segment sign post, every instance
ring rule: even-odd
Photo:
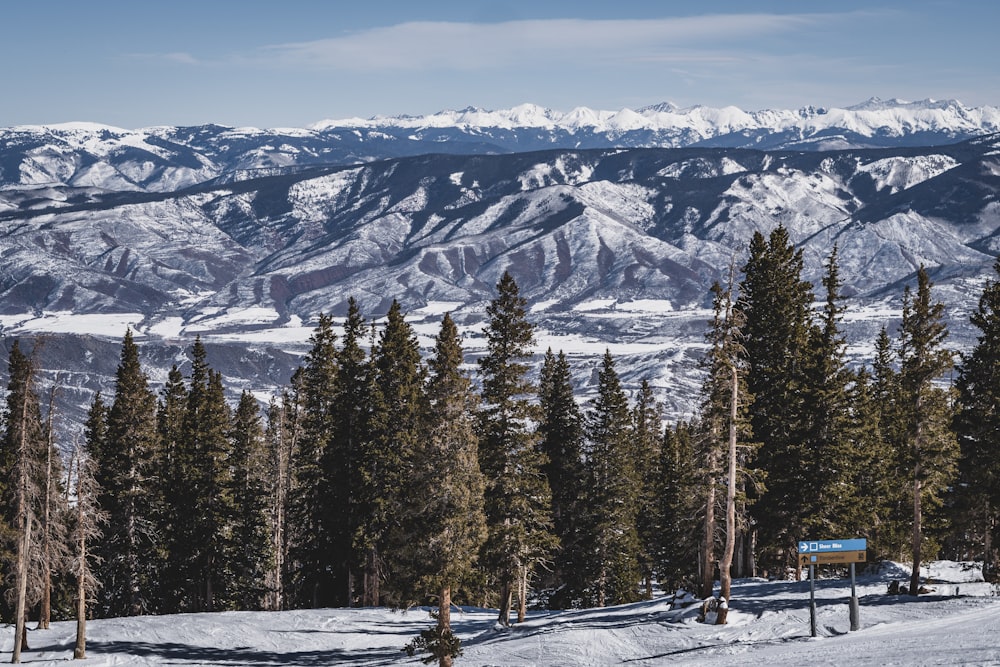
[[[856,591],[855,572],[855,563],[866,562],[867,539],[859,539],[802,541],[798,545],[800,567],[808,565],[810,580],[810,616],[811,636],[816,637],[815,576],[815,566],[819,564],[832,563],[846,563],[850,565],[851,585],[851,595],[849,612],[850,618],[850,631],[860,630],[859,611],[859,604]]]

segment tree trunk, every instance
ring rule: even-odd
[[[28,557],[30,546],[31,522],[30,515],[24,508],[25,515],[22,521],[23,530],[17,557],[17,595],[15,613],[16,624],[15,631],[15,639],[11,662],[20,663],[21,650],[27,647],[26,637],[25,614],[27,583]]]
[[[440,634],[451,633],[451,587],[445,584],[441,589],[439,603],[438,622],[437,626]],[[439,667],[452,667],[454,658],[450,655],[442,654],[439,658]]]
[[[528,567],[523,565],[520,571],[519,592],[519,600],[517,616],[517,623],[523,623],[526,617],[528,582]]]
[[[710,465],[711,472],[707,477],[705,493],[705,513],[701,560],[702,560],[701,584],[698,597],[704,599],[712,596],[714,581],[714,549],[716,486],[714,471],[714,453]]]
[[[505,576],[501,585],[499,600],[499,608],[498,623],[506,627],[510,625],[510,614],[512,603],[512,588],[509,576]]]
[[[85,659],[86,635],[86,575],[87,571],[86,532],[84,528],[84,503],[80,497],[81,485],[78,480],[77,487],[77,517],[79,534],[77,548],[78,546],[77,576],[76,641],[74,649],[74,659]],[[81,469],[77,474],[83,474]]]
[[[910,595],[918,595],[920,586],[921,549],[922,535],[922,518],[921,495],[920,465],[917,461],[914,472],[913,495],[913,510],[912,555],[913,564],[912,569],[909,590]]]
[[[728,446],[728,464],[726,510],[726,539],[722,559],[720,563],[720,596],[727,603],[719,607],[716,624],[726,624],[731,591],[731,569],[735,546],[736,532],[736,514],[735,510],[736,498],[737,460],[736,452],[737,436],[737,418],[739,394],[738,370],[734,364],[731,368],[731,392],[730,415]]]

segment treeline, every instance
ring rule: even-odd
[[[447,613],[451,601],[497,607],[502,624],[523,619],[528,605],[564,608],[623,603],[652,595],[654,585],[691,587],[708,597],[720,576],[726,598],[729,576],[787,575],[801,539],[867,537],[871,558],[919,560],[940,554],[993,561],[1000,457],[1000,283],[988,281],[971,322],[983,332],[975,349],[957,360],[942,346],[947,333],[925,269],[903,294],[903,320],[893,339],[884,327],[864,368],[849,367],[840,326],[842,311],[836,248],[829,257],[820,295],[802,277],[802,256],[780,226],[767,237],[755,234],[743,265],[713,290],[714,316],[708,327],[702,404],[692,420],[664,428],[653,390],[645,380],[630,401],[608,352],[598,365],[596,398],[581,406],[574,397],[569,361],[562,352],[547,351],[535,384],[529,371],[534,334],[515,280],[505,273],[486,312],[486,351],[468,372],[457,326],[445,315],[431,357],[422,360],[415,334],[395,302],[377,329],[352,300],[341,332],[322,314],[301,367],[263,412],[247,391],[234,408],[226,402],[222,376],[211,368],[200,340],[194,341],[187,377],[175,365],[158,394],[152,389],[130,331],[124,337],[113,395],[96,397],[70,462],[61,460],[54,440],[52,403],[45,412],[33,385],[35,358],[12,346],[0,455],[5,571],[10,585],[3,612],[66,616],[93,589],[92,615],[105,616],[239,609],[440,604],[439,624],[411,647],[455,654]]]

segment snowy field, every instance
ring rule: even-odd
[[[982,582],[979,570],[948,562],[936,562],[921,571],[935,592],[916,598],[886,595],[887,582],[908,578],[907,568],[893,565],[858,577],[861,630],[849,633],[848,601],[849,579],[821,579],[817,583],[817,638],[809,636],[809,582],[770,582],[760,579],[736,581],[729,625],[713,626],[697,622],[698,605],[672,609],[669,597],[606,609],[532,613],[527,623],[497,630],[492,610],[464,609],[453,611],[453,625],[463,639],[464,655],[456,661],[456,666],[655,665],[1000,665],[1000,598],[993,586]],[[98,620],[88,623],[88,659],[81,665],[301,665],[420,665],[418,658],[407,658],[401,649],[419,630],[432,624],[426,610],[326,609],[283,612],[239,612]],[[22,662],[34,665],[62,665],[72,657],[75,623],[59,622],[47,631],[29,631],[29,649],[22,656]],[[6,661],[13,644],[13,629],[7,626],[0,644]]]

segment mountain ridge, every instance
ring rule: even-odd
[[[967,316],[1000,248],[1000,135],[980,135],[958,143],[812,150],[706,146],[567,148],[550,145],[539,151],[485,150],[486,145],[414,140],[407,149],[420,153],[381,158],[368,142],[377,131],[335,133],[318,144],[281,145],[273,134],[258,136],[214,126],[163,129],[139,141],[78,126],[81,153],[30,132],[21,143],[0,140],[0,257],[0,333],[5,337],[43,335],[66,343],[49,346],[81,406],[114,375],[113,344],[129,325],[150,352],[152,377],[160,379],[196,335],[217,351],[230,387],[254,389],[261,397],[289,380],[291,365],[305,350],[318,313],[344,315],[348,296],[357,298],[366,317],[380,318],[397,298],[428,347],[443,312],[452,311],[472,357],[482,352],[482,314],[503,271],[512,272],[529,304],[540,354],[548,347],[570,353],[581,398],[593,387],[590,365],[608,348],[615,356],[627,389],[649,377],[671,420],[691,415],[697,397],[711,282],[741,258],[750,236],[784,226],[805,257],[805,278],[818,284],[831,248],[838,244],[847,310],[844,324],[853,363],[865,363],[878,328],[898,322],[902,288],[925,263],[947,306],[953,349],[965,349],[975,340]],[[97,336],[91,362],[71,358],[81,336]],[[7,178],[29,161],[29,184]],[[334,150],[349,135],[355,142]]]

